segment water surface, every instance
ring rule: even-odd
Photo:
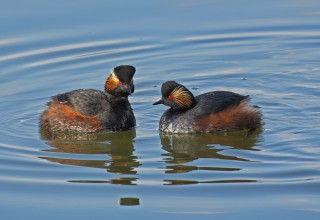
[[[82,1],[75,3],[62,1],[48,2],[34,0],[26,2],[4,1],[0,10],[0,74],[1,78],[0,113],[0,189],[1,193],[0,210],[4,219],[110,218],[203,219],[265,219],[285,217],[291,219],[320,219],[320,161],[319,139],[320,109],[319,98],[320,77],[320,4],[316,1],[273,1],[253,3],[249,1],[163,1],[159,2],[137,1]],[[120,64],[132,64],[138,69],[135,78],[136,91],[130,98],[137,120],[137,127],[132,131],[96,134],[61,134],[49,137],[39,131],[38,122],[39,116],[52,95],[80,88],[103,89],[103,84],[111,69]],[[151,106],[160,96],[161,83],[168,80],[175,80],[187,86],[196,95],[213,90],[228,90],[251,96],[251,103],[261,106],[265,123],[264,128],[249,137],[243,132],[212,134],[180,135],[163,134],[158,131],[158,122],[166,106]]]

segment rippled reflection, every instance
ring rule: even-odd
[[[123,206],[133,206],[140,205],[140,201],[139,198],[133,197],[129,197],[125,198],[120,198],[119,200],[119,204]]]
[[[124,174],[135,174],[138,172],[134,169],[140,166],[140,164],[137,160],[137,156],[134,155],[134,139],[136,136],[136,130],[130,130],[130,131],[110,133],[55,133],[49,135],[41,130],[41,137],[46,140],[48,145],[49,145],[53,148],[45,151],[50,152],[68,153],[68,159],[64,158],[54,157],[54,153],[52,157],[40,157],[52,162],[68,165],[72,165],[89,167],[106,169],[109,173]],[[110,159],[100,160],[93,159],[89,155],[93,154],[105,154],[110,156]],[[126,178],[121,178],[108,181],[106,182],[117,183],[122,183],[127,184],[133,180]],[[89,159],[79,159],[75,156],[79,154],[87,154]],[[88,181],[92,183],[96,181]]]
[[[238,132],[230,134],[176,134],[160,133],[161,144],[168,153],[162,155],[167,157],[164,160],[168,163],[166,173],[179,173],[188,172],[196,170],[217,171],[237,171],[241,169],[237,167],[217,167],[213,166],[208,167],[185,165],[185,164],[201,158],[207,158],[227,160],[238,161],[251,162],[249,159],[238,156],[234,156],[223,154],[224,148],[229,148],[247,150],[258,150],[254,148],[255,147],[260,136],[260,132],[255,133],[248,137],[247,138],[244,132]],[[222,148],[218,148],[215,146],[225,146]]]
[[[239,179],[237,180],[219,180],[205,181],[187,180],[165,180],[166,184],[164,185],[188,185],[192,184],[207,183],[207,184],[210,183],[243,183],[258,182],[255,180]]]
[[[122,177],[124,178],[118,178],[107,180],[71,180],[67,182],[76,183],[106,183],[118,185],[136,185],[136,180],[137,182],[138,178]]]

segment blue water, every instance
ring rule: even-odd
[[[320,139],[320,99],[320,2],[315,0],[293,1],[238,1],[234,0],[218,1],[123,1],[11,1],[2,1],[0,11],[0,182],[0,207],[1,219],[90,219],[94,218],[169,219],[320,219]],[[137,120],[136,130],[123,132],[85,135],[62,135],[50,140],[41,134],[38,126],[39,116],[52,95],[80,88],[103,89],[104,82],[111,69],[120,64],[132,64],[138,69],[135,78],[136,91],[130,98]],[[226,134],[174,135],[161,134],[157,129],[159,118],[167,107],[151,105],[160,98],[160,85],[167,80],[175,80],[187,86],[195,95],[214,90],[228,90],[251,96],[251,103],[260,106],[264,116],[265,127],[247,139],[242,131]]]

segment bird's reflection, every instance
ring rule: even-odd
[[[52,162],[64,164],[107,169],[106,170],[111,173],[124,174],[137,174],[136,168],[141,165],[134,154],[134,139],[136,136],[136,130],[129,130],[129,131],[106,133],[52,133],[50,134],[40,131],[41,136],[52,148],[44,151],[51,152],[69,153],[69,158],[49,157],[40,157]],[[103,160],[91,159],[96,157],[92,156],[92,154],[105,154],[110,156],[110,159],[101,159]],[[89,159],[77,159],[77,154],[87,154]]]
[[[162,148],[168,152],[162,155],[166,157],[164,161],[168,164],[166,171],[168,173],[181,173],[196,170],[204,170],[227,171],[235,171],[240,170],[240,168],[220,167],[202,167],[191,165],[185,165],[200,158],[207,158],[227,160],[238,161],[245,161],[250,162],[249,159],[238,156],[229,155],[222,153],[225,147],[228,148],[248,150],[256,150],[254,147],[259,139],[261,132],[257,132],[248,137],[246,136],[244,132],[235,132],[231,134],[181,134],[162,133],[161,131],[160,136]]]

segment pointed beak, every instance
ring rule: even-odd
[[[160,100],[152,104],[154,105],[163,104],[163,100],[161,98]]]
[[[131,86],[129,85],[128,84],[126,89],[128,94],[131,95],[132,94],[131,90]]]

